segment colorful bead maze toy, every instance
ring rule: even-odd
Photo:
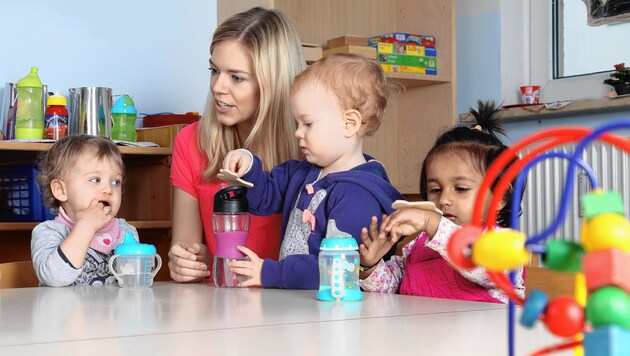
[[[630,353],[630,223],[624,213],[622,198],[618,193],[601,191],[595,173],[581,158],[584,149],[594,140],[602,140],[630,153],[630,140],[614,135],[610,131],[630,128],[630,119],[608,123],[596,129],[572,127],[545,130],[522,139],[500,155],[489,168],[476,199],[473,221],[452,236],[448,246],[448,252],[453,262],[461,268],[483,266],[494,283],[505,292],[510,299],[508,314],[509,354],[514,355],[514,304],[522,306],[521,325],[531,327],[538,321],[543,322],[551,333],[560,337],[571,338],[567,342],[537,351],[532,355],[542,355],[575,347],[575,354],[613,356]],[[529,237],[518,231],[518,206],[528,171],[543,160],[552,158],[569,160],[558,212],[551,224],[540,233]],[[549,300],[545,291],[533,290],[526,299],[517,294],[507,273],[526,263],[530,252],[540,253],[547,268],[559,271],[577,272],[575,296],[564,296]],[[572,196],[576,172],[579,167],[588,174],[592,191],[582,197],[584,215],[580,243],[561,241],[544,241],[559,227],[566,216]],[[514,179],[511,229],[492,230],[496,223],[497,209],[488,209],[485,225],[490,228],[484,232],[483,206],[490,189],[505,168],[503,175],[494,186],[490,207],[497,207]],[[546,152],[552,147],[576,143],[574,153]],[[505,169],[525,147],[529,152]]]

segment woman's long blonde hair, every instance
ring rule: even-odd
[[[210,88],[204,114],[200,120],[198,137],[200,149],[205,152],[208,158],[208,166],[202,175],[205,180],[212,180],[221,168],[224,157],[230,150],[245,148],[262,158],[265,170],[269,170],[278,164],[287,160],[298,158],[297,140],[293,137],[296,126],[290,110],[289,99],[291,85],[294,77],[306,67],[299,37],[294,27],[283,13],[277,10],[256,7],[235,15],[223,22],[215,31],[210,48],[211,53],[218,43],[229,40],[235,40],[250,54],[259,86],[260,99],[252,130],[241,146],[235,126],[227,127],[218,122]]]

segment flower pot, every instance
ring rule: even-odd
[[[627,85],[624,84],[620,85],[616,85],[614,88],[617,95],[626,95],[630,94],[630,85]]]

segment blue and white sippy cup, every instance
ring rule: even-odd
[[[161,267],[161,259],[154,246],[150,244],[142,244],[135,240],[131,232],[126,232],[124,242],[115,248],[114,254],[109,261],[109,269],[116,279],[121,287],[133,288],[144,287],[149,287],[153,284],[153,279]],[[114,269],[114,262],[116,259],[116,266]]]
[[[349,234],[338,230],[334,219],[328,220],[326,237],[322,241],[320,245],[319,262],[320,284],[317,294],[317,299],[330,301],[335,300],[340,301],[345,301],[362,300],[363,295],[360,289],[359,282],[359,260],[358,245],[355,239]]]

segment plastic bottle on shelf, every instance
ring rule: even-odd
[[[63,137],[67,134],[68,126],[68,112],[66,108],[67,101],[65,97],[55,92],[55,94],[48,97],[47,102],[47,108],[45,112],[46,129],[45,134],[45,139],[52,139],[56,140]]]
[[[137,135],[135,127],[135,123],[137,116],[137,111],[134,103],[132,99],[129,95],[124,94],[116,100],[111,112],[112,112],[113,127],[111,137],[114,140],[118,140],[132,142],[137,142]]]
[[[18,94],[18,105],[16,117],[15,134],[15,139],[42,139],[44,135],[45,124],[44,119],[44,111],[42,107],[42,83],[37,73],[39,68],[33,66],[30,73],[26,76],[18,81],[16,85]]]

